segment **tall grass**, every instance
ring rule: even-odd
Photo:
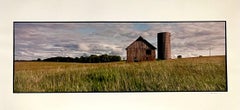
[[[104,92],[109,92],[144,91],[226,91],[227,87],[226,82],[226,73],[225,62],[224,57],[204,57],[202,58],[178,59],[173,60],[159,61],[148,62],[130,63],[121,62],[115,63],[102,63],[94,64],[72,63],[64,63],[42,62],[15,62],[14,83],[14,92],[93,92],[97,91]]]

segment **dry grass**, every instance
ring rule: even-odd
[[[14,83],[14,92],[92,92],[96,91],[105,92],[111,92],[142,91],[227,91],[226,79],[225,56],[220,56],[218,57],[185,58],[180,59],[161,61],[130,63],[121,62],[109,63],[83,64],[85,63],[68,63],[46,62],[15,62]]]

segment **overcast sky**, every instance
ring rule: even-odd
[[[15,49],[15,60],[34,60],[38,58],[44,59],[49,57],[62,56],[76,57],[92,55],[92,54],[99,55],[103,54],[118,55],[122,57],[126,58],[126,52],[125,48],[134,41],[140,36],[144,38],[157,48],[157,33],[162,32],[171,32],[171,46],[172,58],[176,58],[177,55],[181,55],[184,57],[192,57],[201,55],[204,56],[208,56],[211,49],[211,55],[225,55],[225,22],[173,22],[169,23],[165,22],[143,23],[129,23],[131,22],[125,23],[120,22],[110,23],[97,22],[83,23],[84,22],[72,23],[69,22],[65,23],[46,23],[40,22],[36,23],[24,22],[15,22],[14,25]]]

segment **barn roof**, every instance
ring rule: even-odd
[[[141,41],[146,44],[146,45],[152,49],[156,49],[156,47],[155,47],[141,36],[139,36],[138,39],[137,39],[129,45],[126,49],[128,49],[133,43],[137,41]]]

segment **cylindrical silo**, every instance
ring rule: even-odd
[[[158,33],[157,36],[157,45],[158,55],[158,59],[164,60],[171,59],[171,51],[170,38],[171,34],[168,32],[161,32],[163,33]]]

